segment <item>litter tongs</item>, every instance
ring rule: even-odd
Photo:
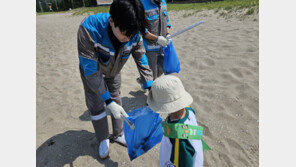
[[[135,127],[133,123],[129,120],[122,114],[121,115],[122,120],[123,120],[128,124],[131,129],[134,129]]]

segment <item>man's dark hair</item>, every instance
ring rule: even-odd
[[[145,18],[145,13],[144,8],[140,0],[114,0],[110,7],[110,15],[114,22],[116,28],[118,26],[121,32],[127,32],[124,34],[128,37],[132,37],[133,36],[140,31],[143,35],[145,32],[145,27],[147,26],[147,22]]]

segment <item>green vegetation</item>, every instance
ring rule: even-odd
[[[253,8],[249,8],[247,12],[245,13],[248,15],[252,15],[254,13],[255,9]]]
[[[36,15],[43,15],[54,14],[65,13],[68,11],[60,11],[58,12],[37,12]]]
[[[208,3],[197,3],[179,4],[168,4],[168,10],[177,10],[175,11],[182,10],[199,10],[199,11],[207,9],[219,9],[230,10],[234,8],[236,8],[240,9],[252,7],[259,6],[259,0],[223,0],[225,1],[220,1]]]
[[[188,17],[195,14],[196,13],[200,11],[196,10],[194,12],[188,13],[183,14],[183,17]]]
[[[64,11],[68,11],[70,7],[72,9],[84,7],[87,7],[96,6],[97,4],[96,0],[36,0],[36,12],[50,12],[49,4],[50,6],[51,4],[51,9],[54,11],[60,11],[58,12]]]
[[[227,13],[226,12],[222,12],[221,11],[220,16],[225,17],[227,16]]]
[[[211,10],[211,9],[215,10],[215,14],[221,11],[223,12],[219,15],[223,17],[227,15],[227,14],[237,10],[248,9],[248,10],[245,14],[245,15],[249,15],[254,14],[254,11],[258,13],[259,7],[259,0],[226,0],[222,1],[198,3],[168,3],[167,5],[168,10],[171,11],[189,10],[193,10],[193,12],[186,14],[183,15],[183,17],[187,17],[192,15],[203,10]],[[95,7],[89,7],[77,8],[71,11],[67,11],[73,13],[73,15],[91,14],[104,12],[107,13],[109,12],[109,6],[99,6]],[[56,12],[45,12],[47,13],[43,13],[41,14],[58,13]],[[227,12],[226,14],[225,12],[226,10]]]
[[[102,13],[109,13],[109,6],[99,6],[95,7],[91,7],[79,8],[72,10],[73,11],[73,15],[81,15],[87,13],[87,14]]]

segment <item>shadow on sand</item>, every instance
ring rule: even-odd
[[[85,130],[77,131],[71,130],[65,132],[61,134],[58,134],[50,138],[39,147],[36,152],[36,167],[42,167],[46,166],[51,167],[62,167],[67,164],[71,167],[73,167],[73,163],[75,159],[81,156],[85,156],[87,155],[98,161],[100,163],[108,167],[117,167],[118,163],[111,160],[110,158],[105,160],[100,160],[98,157],[98,152],[96,151],[97,147],[96,142],[94,142],[95,134]],[[138,90],[140,91],[132,91],[128,93],[134,97],[122,97],[123,108],[128,112],[129,111],[145,106],[147,97],[143,92],[144,91]],[[82,121],[91,121],[89,112],[87,109],[79,118]]]
[[[108,167],[118,167],[118,163],[111,160],[110,158],[105,160],[101,160],[98,158],[98,154],[96,150],[97,148],[95,142],[91,142],[94,140],[95,134],[85,130],[77,131],[71,130],[65,132],[61,134],[58,134],[52,137],[45,142],[37,149],[36,154],[36,167],[62,167],[67,164],[70,164],[67,166],[73,167],[73,163],[75,159],[81,156],[85,156],[87,155],[98,161],[100,163]]]
[[[146,105],[147,97],[148,96],[144,94],[142,90],[137,90],[139,91],[131,91],[128,93],[134,97],[122,97],[122,101],[123,107],[127,113],[128,112],[144,106]]]
[[[122,97],[122,101],[123,107],[127,113],[128,112],[138,108],[142,107],[146,105],[147,96],[142,92],[144,91],[139,90],[137,91],[132,91],[128,93],[134,97]],[[82,121],[91,121],[90,114],[88,110],[87,110],[78,118]],[[110,113],[106,113],[109,115],[110,115]]]

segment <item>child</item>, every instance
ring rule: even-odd
[[[193,109],[189,106],[193,101],[191,95],[187,92],[185,90],[179,78],[175,76],[171,75],[165,75],[156,79],[153,83],[150,91],[148,97],[147,102],[149,107],[156,112],[161,113],[168,113],[169,115],[166,119],[161,125],[168,125],[172,126],[177,125],[182,125],[179,127],[190,127],[194,129],[200,128],[196,122],[195,113]],[[193,139],[192,140],[192,136],[189,137],[183,134],[181,137],[177,135],[173,137],[166,137],[168,133],[174,134],[173,130],[164,128],[164,135],[162,139],[161,144],[159,156],[159,161],[160,167],[176,166],[185,167],[203,167],[203,144],[201,140]],[[189,128],[187,132],[193,130]],[[201,139],[202,130],[200,134],[199,133]],[[174,132],[177,134],[177,131]]]

